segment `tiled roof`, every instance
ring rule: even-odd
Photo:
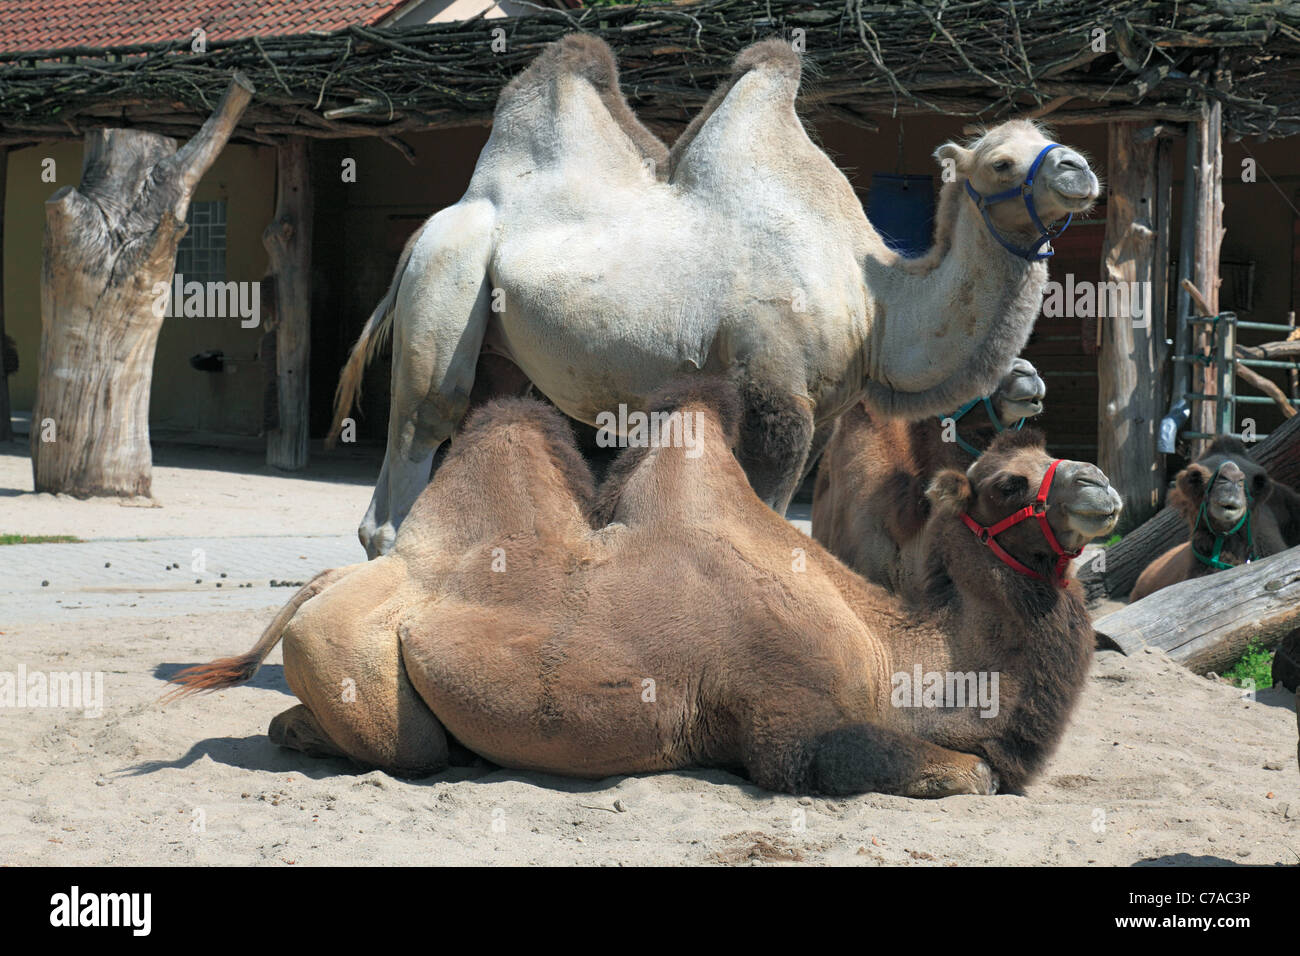
[[[203,28],[209,41],[255,36],[283,35],[377,23],[410,0],[5,0],[0,6],[0,51],[9,52],[82,46],[95,47],[135,45],[190,37],[193,29]]]

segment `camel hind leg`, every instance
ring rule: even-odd
[[[278,746],[299,751],[309,756],[321,758],[337,757],[344,758],[349,756],[334,744],[310,710],[304,704],[297,704],[273,718],[268,731],[269,741]]]
[[[361,565],[302,606],[286,628],[283,640],[284,676],[290,688],[306,708],[280,715],[271,729],[275,742],[309,753],[340,754],[361,765],[411,775],[434,772],[447,766],[448,746],[442,724],[416,692],[407,675],[401,657],[399,633],[403,608],[410,599],[403,562],[388,556]]]
[[[490,312],[491,290],[486,274],[491,245],[493,214],[488,203],[476,202],[449,207],[430,219],[416,243],[398,285],[393,317],[393,372],[388,438],[383,468],[369,507],[357,533],[371,559],[390,550],[401,523],[429,479],[435,451],[451,435],[469,407],[475,372]]]

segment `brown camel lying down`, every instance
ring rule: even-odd
[[[1269,477],[1265,469],[1253,460],[1241,440],[1222,436],[1213,442],[1205,454],[1180,472],[1167,502],[1187,520],[1191,539],[1159,556],[1140,574],[1129,597],[1131,603],[1170,585],[1270,555],[1300,544],[1300,494]]]
[[[946,467],[964,471],[1001,431],[1042,413],[1046,389],[1033,364],[1019,358],[991,396],[956,416],[952,427],[935,418],[911,422],[871,415],[861,402],[840,417],[819,464],[812,505],[812,536],[864,578],[911,598],[924,583],[925,557],[920,537],[930,512],[926,491],[933,478]]]
[[[277,744],[407,774],[434,772],[447,765],[449,735],[477,754],[506,767],[591,778],[699,766],[734,768],[769,790],[838,794],[877,791],[927,797],[1022,788],[1057,744],[1090,664],[1094,635],[1080,598],[1051,579],[1055,556],[1042,526],[1030,518],[999,534],[999,542],[1029,573],[1014,571],[963,524],[962,515],[987,526],[1031,503],[1049,474],[1045,523],[1063,547],[1074,548],[1114,527],[1120,498],[1089,463],[1053,463],[1031,432],[1003,434],[967,475],[948,470],[934,480],[928,535],[933,553],[928,606],[918,611],[858,577],[760,501],[732,453],[741,406],[733,389],[697,382],[664,405],[690,416],[695,433],[683,442],[627,450],[598,495],[558,413],[528,399],[500,399],[476,413],[402,526],[390,555],[321,574],[295,596],[249,653],[183,672],[176,695],[227,687],[249,678],[282,635],[287,682],[303,703],[274,718],[268,735]]]

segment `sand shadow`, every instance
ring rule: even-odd
[[[363,772],[347,761],[336,758],[316,758],[272,744],[265,734],[242,738],[234,737],[210,738],[196,743],[183,755],[173,760],[150,760],[115,771],[113,776],[128,777],[143,776],[167,769],[184,769],[206,757],[217,763],[244,770],[278,773],[297,772],[315,780],[333,776],[354,776]]]
[[[500,767],[456,744],[452,747],[451,765],[438,773],[409,777],[361,766],[343,758],[314,757],[273,744],[266,735],[210,738],[194,744],[184,755],[172,760],[150,760],[115,771],[114,776],[130,777],[148,775],[164,769],[186,769],[205,757],[216,763],[243,770],[277,773],[298,772],[315,781],[332,777],[355,778],[379,772],[395,780],[416,785],[430,785],[465,782],[490,785],[499,785],[513,782],[562,793],[581,794],[612,790],[625,780],[668,773],[703,783],[732,788],[756,798],[773,798],[777,796],[730,772],[718,769],[682,770],[643,774],[616,775],[594,780]]]
[[[1273,866],[1284,867],[1295,865],[1283,862],[1268,864],[1256,864],[1233,860],[1211,855],[1200,855],[1184,853],[1178,853],[1140,860],[1132,864],[1133,867],[1232,867],[1236,868]]]
[[[1273,707],[1278,707],[1294,714],[1296,710],[1296,696],[1294,692],[1286,689],[1280,684],[1276,684],[1271,687],[1256,693],[1255,702]]]

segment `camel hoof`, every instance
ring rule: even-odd
[[[978,795],[992,796],[997,794],[1000,783],[998,776],[987,763],[982,760],[974,767],[975,788],[971,791]]]
[[[327,737],[312,713],[305,705],[299,704],[275,716],[268,729],[268,737],[273,744],[298,751],[312,757],[340,757],[345,756]]]
[[[396,530],[389,522],[377,527],[369,527],[363,524],[358,530],[358,537],[370,560],[386,554],[392,549],[396,535]]]

